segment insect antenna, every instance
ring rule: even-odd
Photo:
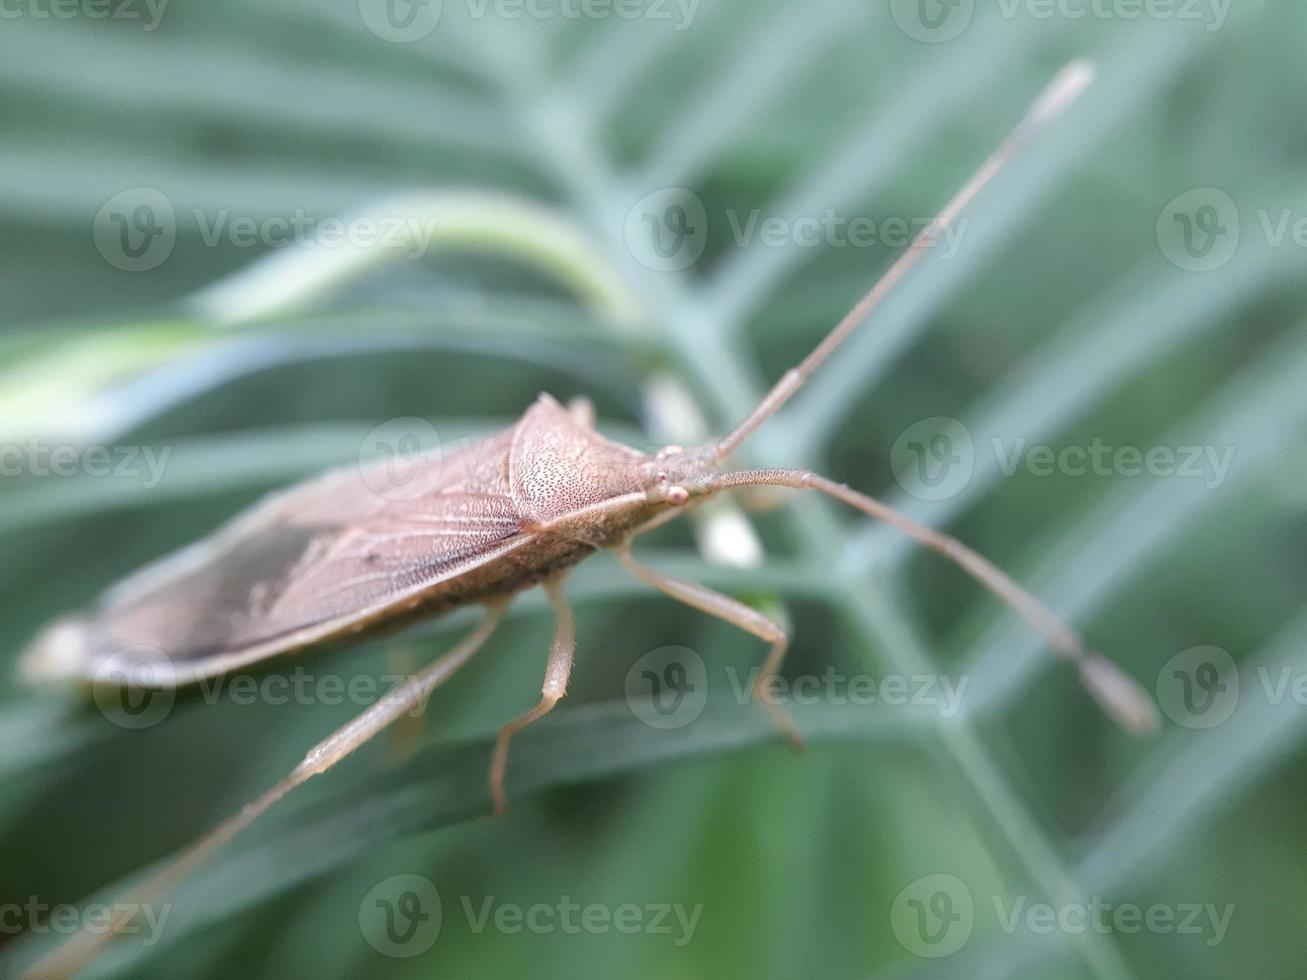
[[[1074,630],[992,563],[955,539],[926,527],[876,500],[816,474],[798,470],[755,470],[724,473],[713,479],[713,488],[771,486],[818,490],[891,525],[954,562],[1020,614],[1042,634],[1058,654],[1076,665],[1087,689],[1104,710],[1128,730],[1140,732],[1151,730],[1159,724],[1154,705],[1138,684],[1100,654],[1089,648]],[[1036,98],[1017,127],[894,262],[887,271],[799,365],[786,372],[747,418],[711,449],[711,456],[718,461],[729,455],[785,404],[816,370],[860,327],[979,193],[1035,134],[1059,117],[1091,84],[1096,74],[1091,62],[1074,61],[1065,66]]]
[[[789,370],[766,395],[750,415],[712,449],[713,459],[721,459],[730,454],[782,406],[806,381],[858,328],[937,241],[940,235],[1019,150],[1040,130],[1060,116],[1093,82],[1096,70],[1089,61],[1075,61],[1064,66],[1032,104],[1018,126],[926,227],[922,229],[889,269],[798,366]]]
[[[713,480],[712,489],[764,486],[817,490],[899,529],[922,544],[948,558],[1019,613],[1042,635],[1058,655],[1076,665],[1086,688],[1103,709],[1124,728],[1140,734],[1156,729],[1159,722],[1154,704],[1138,683],[1085,643],[1075,631],[998,567],[953,537],[937,532],[876,500],[808,470],[760,469],[722,473]]]

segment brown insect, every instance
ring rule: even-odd
[[[47,629],[24,662],[30,677],[94,679],[111,657],[124,668],[147,667],[146,684],[184,684],[283,654],[474,603],[486,608],[481,624],[444,656],[312,749],[288,777],[183,853],[129,898],[133,905],[154,900],[292,789],[324,772],[424,701],[489,639],[514,594],[542,584],[556,613],[556,628],[538,704],[501,728],[488,776],[497,812],[505,810],[504,778],[512,736],[553,709],[565,692],[573,660],[575,627],[561,587],[567,570],[600,549],[613,549],[628,572],[681,602],[740,627],[770,644],[754,694],[778,671],[789,640],[782,627],[736,599],[639,564],[630,551],[632,539],[727,489],[747,487],[814,489],[895,526],[958,564],[1025,617],[1059,654],[1076,665],[1089,691],[1112,716],[1133,731],[1152,728],[1156,717],[1148,696],[1021,587],[975,552],[851,489],[810,472],[784,469],[725,470],[722,462],[783,405],[859,325],[1021,144],[1074,100],[1092,79],[1092,69],[1078,62],[1064,69],[1035,102],[1023,122],[868,293],[800,365],[786,373],[748,418],[724,439],[691,449],[669,446],[647,455],[597,434],[587,402],[565,408],[545,394],[511,427],[456,454],[426,457],[418,472],[422,492],[396,500],[373,490],[379,469],[350,468],[273,495],[209,538],[143,571],[108,592],[97,607]],[[37,973],[64,975],[90,961],[113,928],[99,936],[82,933],[37,966]],[[763,698],[783,733],[796,743],[801,736],[781,707]],[[161,664],[145,651],[164,651]]]

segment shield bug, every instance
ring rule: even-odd
[[[408,473],[403,494],[378,492],[395,460],[334,473],[271,496],[207,539],[141,572],[106,593],[96,608],[52,626],[36,641],[23,662],[30,678],[93,680],[113,662],[138,684],[171,687],[223,673],[270,657],[357,636],[460,606],[481,605],[483,621],[453,649],[315,747],[286,778],[188,849],[129,897],[133,904],[153,901],[295,787],[328,769],[416,707],[489,640],[509,600],[523,589],[542,585],[555,612],[556,626],[539,702],[500,730],[488,776],[497,812],[505,809],[504,778],[512,736],[553,709],[565,692],[573,660],[575,627],[561,585],[569,569],[600,549],[614,549],[624,569],[668,596],[747,631],[769,644],[754,694],[778,671],[789,639],[782,627],[740,601],[640,564],[629,549],[634,537],[727,490],[756,486],[815,490],[895,527],[954,562],[1021,614],[1079,673],[1092,696],[1131,731],[1155,726],[1153,704],[1134,682],[1082,642],[1071,629],[999,569],[965,546],[842,484],[801,469],[728,469],[724,463],[848,338],[1020,146],[1080,95],[1093,78],[1090,66],[1076,62],[1063,70],[1036,100],[1023,121],[862,299],[799,365],[786,373],[749,416],[723,439],[688,449],[670,445],[650,455],[608,440],[595,431],[587,402],[566,407],[544,395],[515,424],[460,453],[426,456]],[[115,927],[96,935],[81,933],[37,969],[65,974],[90,960]],[[782,732],[797,743],[800,735],[782,708],[763,698]]]

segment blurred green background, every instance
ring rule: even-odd
[[[1029,585],[1162,699],[1163,731],[1143,741],[1118,732],[1021,622],[949,565],[818,500],[747,516],[768,558],[671,526],[643,543],[649,561],[783,614],[795,631],[789,678],[948,678],[966,683],[961,713],[820,695],[796,709],[810,749],[794,757],[731,686],[760,659],[761,644],[626,581],[604,555],[571,579],[581,645],[568,701],[514,747],[509,817],[489,820],[483,774],[497,725],[535,701],[552,625],[540,595],[525,597],[488,649],[434,697],[416,752],[378,742],[295,796],[176,893],[157,943],[121,942],[88,976],[1055,977],[1301,975],[1307,875],[1301,844],[1304,650],[1304,262],[1307,9],[1295,2],[832,2],[568,3],[253,0],[79,3],[21,0],[0,24],[0,321],[1,661],[11,668],[33,633],[143,563],[202,535],[271,488],[355,458],[373,427],[403,416],[430,419],[446,445],[510,421],[540,392],[593,398],[606,431],[644,447],[693,434],[693,410],[721,432],[818,340],[903,247],[892,230],[941,206],[1067,59],[1093,58],[1099,83],[970,209],[957,250],[932,255],[840,357],[741,455],[753,463],[813,465],[961,537]],[[160,725],[128,731],[72,692],[29,689],[0,672],[0,967],[10,975],[61,938],[47,910],[69,902],[73,919],[270,785],[358,707],[179,695]],[[662,730],[641,722],[625,693],[646,654],[671,644],[693,649],[707,667],[706,708],[690,723]],[[268,669],[369,677],[428,660],[472,621],[458,614],[396,636]],[[1021,446],[1078,451],[1095,445],[1180,454],[1149,466],[1002,465]],[[362,216],[436,229],[430,249],[339,247],[324,222],[357,229]],[[168,453],[162,479],[95,474],[85,448]],[[413,897],[426,901],[412,941],[396,950],[377,937],[376,915]],[[564,928],[554,912],[514,929],[514,911],[595,905],[595,927]],[[860,242],[820,230],[825,216],[878,222]],[[41,452],[72,446],[68,476],[42,472]],[[698,915],[692,932],[651,916],[660,905]],[[284,242],[299,217],[312,244]]]

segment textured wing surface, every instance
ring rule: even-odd
[[[524,536],[506,473],[513,429],[449,451],[400,461],[388,459],[342,469],[268,497],[206,539],[140,571],[103,595],[100,604],[79,618],[58,623],[39,639],[29,658],[29,674],[92,677],[105,658],[138,647],[161,652],[182,679],[219,672],[243,661],[309,642],[394,607],[410,605],[425,591],[476,565]]]

